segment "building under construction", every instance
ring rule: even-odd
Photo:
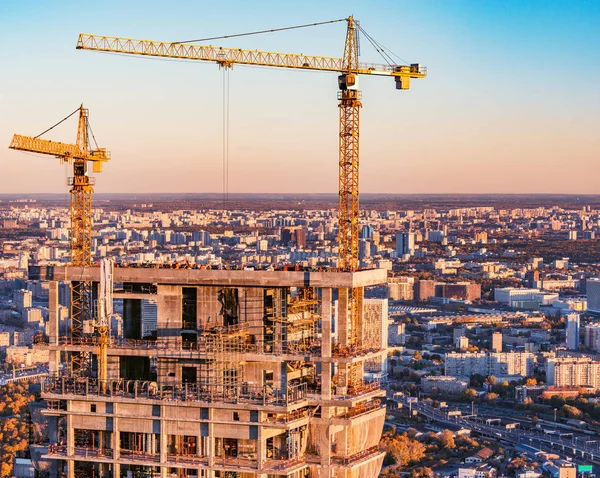
[[[47,343],[37,345],[50,349],[50,375],[41,392],[48,405],[50,444],[45,458],[52,462],[53,476],[151,477],[377,477],[384,455],[378,448],[386,411],[379,398],[384,395],[377,380],[364,380],[364,363],[385,356],[385,348],[362,339],[372,333],[371,328],[381,329],[381,319],[363,313],[364,287],[386,283],[386,271],[330,272],[114,268],[114,299],[123,299],[123,334],[109,336],[104,366],[106,378],[102,380],[100,338],[92,334],[61,336],[57,317],[59,281],[89,282],[95,292],[101,280],[101,267],[49,267],[40,272],[40,278],[49,280],[50,323]],[[141,337],[142,300],[151,299],[157,303],[156,333]],[[89,363],[89,373],[82,374],[72,367],[74,355]],[[352,313],[357,314],[357,321],[348,320]]]

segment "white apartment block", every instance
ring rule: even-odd
[[[542,292],[538,289],[516,288],[509,288],[496,288],[494,291],[494,297],[496,302],[504,303],[513,306],[517,303],[528,302],[535,302],[541,305],[551,305],[553,301],[558,299],[558,293],[546,293]]]
[[[600,362],[594,361],[589,357],[563,357],[550,359],[549,358],[547,366],[547,383],[552,386],[559,387],[571,387],[588,386],[596,389],[600,389]]]
[[[446,355],[445,368],[445,375],[456,377],[469,377],[476,374],[484,376],[488,376],[492,375],[498,377],[510,375],[531,376],[534,371],[534,354],[527,352],[479,352],[477,353],[450,353]]]

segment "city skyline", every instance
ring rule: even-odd
[[[429,68],[428,78],[414,83],[409,92],[396,92],[390,78],[362,79],[361,193],[551,193],[598,194],[592,173],[600,148],[596,134],[600,95],[595,87],[599,76],[597,43],[600,36],[595,27],[600,16],[600,6],[591,2],[505,2],[493,5],[470,2],[376,2],[367,6],[357,3],[292,3],[281,9],[272,1],[250,6],[229,1],[230,12],[187,3],[176,9],[155,3],[103,4],[77,11],[74,2],[53,2],[35,6],[9,1],[0,5],[0,58],[10,71],[0,78],[0,158],[9,181],[2,193],[67,193],[66,170],[51,158],[29,156],[6,149],[14,133],[36,135],[85,102],[99,145],[112,151],[113,157],[97,180],[97,193],[221,193],[221,151],[222,73],[213,65],[118,57],[74,50],[78,32],[177,41],[335,19],[354,14],[366,31],[409,63],[418,62]],[[237,67],[231,73],[230,193],[335,193],[337,186],[337,75]],[[212,43],[223,46],[337,56],[342,54],[344,27],[340,24]],[[74,142],[76,124],[70,121],[47,137]],[[363,40],[361,61],[383,62],[376,52]],[[573,180],[564,179],[565,165]]]

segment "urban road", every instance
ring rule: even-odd
[[[540,430],[527,430],[519,428],[513,428],[509,429],[486,422],[485,418],[474,416],[453,416],[447,411],[434,408],[423,402],[411,402],[409,397],[395,397],[394,400],[409,408],[418,412],[428,419],[438,423],[452,427],[460,427],[472,430],[482,436],[498,441],[507,442],[515,446],[527,446],[543,452],[561,454],[571,458],[578,463],[585,463],[600,467],[600,437],[596,438],[588,435],[581,436],[571,433],[561,433],[570,437],[548,434]]]

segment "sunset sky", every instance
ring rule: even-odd
[[[0,162],[2,169],[1,193],[67,192],[66,177],[70,175],[57,159],[7,150],[13,133],[35,136],[84,103],[90,110],[91,125],[100,146],[110,149],[113,158],[97,178],[96,192],[221,192],[223,71],[211,63],[160,60],[75,50],[77,37],[80,32],[166,41],[178,41],[331,20],[354,15],[370,35],[408,62],[428,66],[428,78],[414,81],[409,91],[396,91],[392,78],[360,78],[364,106],[361,113],[361,191],[369,193],[600,193],[600,2],[595,0],[516,0],[228,1],[69,1],[1,0],[0,7]],[[231,193],[252,192],[334,193],[337,189],[338,134],[337,74],[237,66],[230,73],[230,159],[229,188]],[[221,46],[339,57],[343,54],[345,26],[344,22],[307,29],[209,42]],[[74,143],[77,122],[73,119],[43,137]],[[364,37],[361,42],[361,61],[384,62]]]

